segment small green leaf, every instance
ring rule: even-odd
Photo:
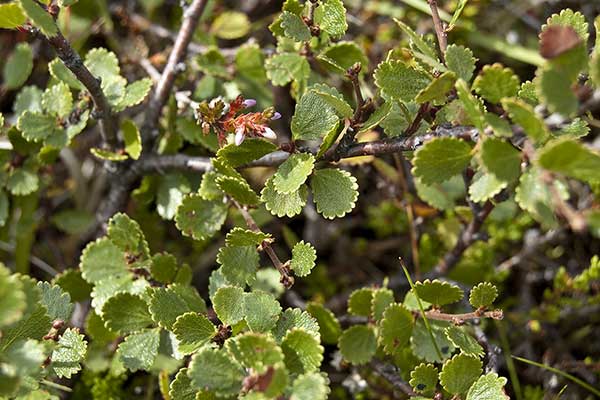
[[[486,138],[481,145],[481,160],[487,172],[494,175],[498,180],[510,183],[518,179],[521,171],[521,152],[505,141],[495,138]]]
[[[139,104],[143,102],[152,88],[153,84],[152,80],[148,78],[144,78],[127,85],[125,88],[125,93],[116,106],[116,111],[121,111],[129,107],[132,107]]]
[[[461,300],[464,295],[462,290],[457,286],[444,281],[434,280],[432,281],[428,279],[424,281],[415,283],[415,289],[419,297],[420,298],[432,304],[441,306],[454,303]]]
[[[170,399],[185,400],[196,400],[196,396],[198,391],[192,387],[191,380],[188,376],[188,368],[181,368],[177,373],[174,380],[170,383],[169,390],[168,394]]]
[[[157,329],[149,329],[141,332],[132,334],[126,337],[123,342],[119,344],[116,354],[125,367],[132,372],[140,370],[149,370],[152,366],[158,354],[160,339],[160,331]]]
[[[211,32],[220,38],[229,40],[242,38],[247,35],[251,28],[250,21],[247,16],[247,15],[241,12],[233,11],[220,12],[211,25]]]
[[[311,33],[308,27],[299,16],[293,13],[285,11],[281,15],[281,27],[283,28],[285,36],[286,36],[298,42],[307,41],[311,39]]]
[[[428,364],[422,363],[410,372],[410,384],[416,392],[428,395],[431,395],[435,392],[438,381],[438,369],[432,364]]]
[[[512,128],[508,120],[497,115],[492,113],[486,113],[484,117],[486,124],[492,129],[495,136],[501,137],[505,137],[509,138],[513,136]]]
[[[67,328],[58,341],[58,346],[53,352],[51,356],[51,366],[53,371],[60,378],[71,378],[72,374],[77,373],[81,368],[80,362],[84,361],[87,349],[87,343],[84,339],[84,335],[80,334],[78,328]]]
[[[600,166],[600,154],[590,149],[581,143],[571,139],[560,139],[547,144],[539,153],[538,160],[539,165],[548,170],[562,174],[573,178],[592,183],[595,182],[600,182],[600,176],[598,173]]]
[[[304,241],[300,241],[293,247],[292,252],[292,258],[290,263],[290,267],[296,276],[303,277],[309,275],[312,269],[314,268],[316,259],[316,251],[313,246],[309,243],[304,243]]]
[[[538,220],[542,222],[549,227],[555,227],[557,223],[552,206],[552,196],[548,187],[541,179],[541,170],[537,168],[532,168],[522,175],[520,179],[519,184],[515,190],[515,199],[519,206],[533,215]],[[560,181],[556,180],[553,184],[560,194],[563,199],[568,199],[568,192],[565,187]]]
[[[537,93],[541,101],[545,103],[550,111],[559,113],[565,116],[569,116],[577,112],[579,104],[578,99],[572,89],[573,83],[565,73],[558,69],[547,66],[538,69],[536,78]]]
[[[19,196],[23,196],[28,195],[38,190],[39,186],[39,178],[36,172],[30,169],[26,168],[17,168],[11,172],[7,182],[6,186],[12,195]]]
[[[413,45],[422,53],[431,59],[438,61],[438,59],[434,48],[425,41],[422,36],[418,34],[411,28],[406,24],[400,20],[396,18],[393,19],[403,32],[409,37]]]
[[[306,204],[308,194],[307,185],[302,185],[298,191],[288,194],[280,194],[275,190],[272,177],[267,180],[261,194],[261,201],[265,203],[265,207],[270,213],[279,217],[287,216],[292,217],[300,213]]]
[[[216,332],[216,328],[206,317],[195,312],[188,312],[179,316],[178,316],[173,326],[173,333],[179,342],[178,347],[179,351],[185,354],[191,354],[198,350],[210,341]]]
[[[536,114],[532,106],[518,99],[502,99],[502,107],[508,112],[510,117],[514,122],[522,127],[527,135],[535,142],[543,142],[549,135],[548,129],[542,119],[538,116]]]
[[[21,87],[26,82],[33,69],[33,54],[30,46],[26,43],[20,43],[15,46],[14,50],[6,60],[4,65],[3,72],[4,88],[11,90]],[[0,10],[0,13],[5,11],[3,6]]]
[[[89,50],[85,57],[84,63],[93,75],[102,79],[103,84],[111,81],[120,76],[120,69],[117,57],[114,53],[102,48],[95,48],[90,50]]]
[[[478,378],[482,373],[482,363],[479,359],[463,354],[458,354],[444,364],[440,376],[440,382],[446,391],[454,395],[464,394],[468,391],[470,387]]]
[[[389,306],[385,311],[379,324],[380,328],[379,337],[379,341],[386,353],[390,355],[395,355],[402,351],[408,342],[411,336],[414,324],[414,319],[412,314],[404,305],[395,303]]]
[[[250,368],[254,371],[260,374],[266,373],[269,367],[279,364],[285,359],[281,349],[277,345],[271,336],[257,333],[248,332],[238,336],[233,339],[226,342],[226,348],[228,352],[234,356],[235,360],[239,362],[244,368]]]
[[[328,168],[314,171],[311,181],[311,186],[315,203],[317,207],[317,211],[327,219],[333,219],[337,217],[342,217],[352,210],[355,206],[358,195],[358,185],[356,179],[349,172],[335,168]]]
[[[229,282],[242,286],[251,283],[255,278],[256,272],[259,266],[259,256],[255,246],[229,246],[221,247],[217,256],[217,262],[222,266],[221,270],[223,274]]]
[[[52,283],[59,286],[67,293],[68,293],[72,302],[80,302],[89,299],[92,287],[89,283],[82,278],[80,269],[66,269],[64,272],[54,277]]]
[[[347,102],[342,95],[336,88],[328,86],[324,84],[314,84],[310,89],[320,96],[330,105],[334,108],[339,115],[343,117],[348,118],[352,117],[354,112],[351,106]]]
[[[287,333],[282,342],[281,347],[285,356],[285,365],[290,372],[299,374],[311,372],[318,370],[323,358],[324,347],[320,345],[319,339],[312,334],[301,328],[294,328]]]
[[[384,98],[408,102],[413,101],[420,91],[424,89],[430,84],[431,80],[429,76],[425,73],[415,69],[400,61],[386,61],[379,64],[374,74],[375,83],[382,93]]]
[[[425,184],[429,184],[441,183],[462,172],[467,166],[471,159],[471,147],[465,142],[459,139],[453,138],[436,138],[429,141],[416,152],[413,162],[413,174]]]
[[[178,208],[175,217],[176,226],[186,236],[190,236],[197,240],[204,240],[209,238],[220,230],[227,216],[227,205],[219,201],[211,201],[205,200],[198,195],[192,194],[185,197]]]
[[[444,331],[450,324],[446,322],[438,321],[429,321],[434,340],[441,354],[442,358],[440,358],[425,324],[422,319],[418,319],[413,328],[410,340],[411,348],[412,352],[418,357],[428,362],[441,362],[451,356],[456,347],[447,338]]]
[[[260,200],[258,196],[250,186],[246,180],[228,176],[221,176],[216,179],[217,187],[236,201],[242,204],[254,206],[260,204]]]
[[[237,168],[238,167],[260,158],[265,155],[277,150],[277,146],[271,142],[263,139],[255,138],[247,138],[241,145],[229,144],[223,147],[217,152],[217,156],[233,168]],[[200,128],[196,125],[196,128],[200,134]]]
[[[269,58],[265,63],[265,65],[267,76],[274,86],[283,86],[294,80],[302,82],[308,80],[310,73],[310,66],[306,58],[300,55],[293,53],[279,53]]]
[[[292,134],[294,140],[313,140],[321,138],[325,136],[331,131],[337,128],[340,120],[334,107],[322,96],[318,92],[309,89],[300,99],[296,105],[294,114],[292,118],[291,125]]]
[[[9,270],[0,262],[0,328],[18,321],[21,318],[27,304],[25,294],[22,283],[15,276],[11,276]]]
[[[22,25],[26,22],[26,17],[23,11],[16,2],[12,2],[5,4],[0,4],[0,28],[5,29],[13,29],[18,27]]]
[[[491,372],[480,377],[470,388],[466,396],[466,400],[509,400],[510,398],[503,389],[507,382],[507,379],[503,377],[498,377],[497,373]]]
[[[395,301],[394,294],[390,289],[384,288],[380,288],[375,290],[374,289],[371,307],[371,313],[372,317],[375,321],[379,321],[383,316],[383,314],[389,305],[390,306]]]
[[[121,129],[125,145],[125,151],[132,159],[136,160],[140,157],[142,150],[142,145],[141,136],[136,124],[132,121],[128,119],[124,119],[121,123]]]
[[[58,32],[58,29],[52,17],[33,0],[19,0],[20,5],[22,10],[35,26],[41,30],[43,34],[49,37],[55,36]]]
[[[175,277],[178,269],[177,262],[176,258],[172,255],[167,253],[160,253],[152,256],[150,267],[150,272],[153,278],[159,282],[164,283],[171,283]]]
[[[128,293],[119,293],[108,300],[102,308],[102,314],[106,327],[110,330],[122,334],[126,334],[142,330],[152,324],[152,318],[148,308],[148,304],[139,296]]]
[[[101,160],[113,161],[115,162],[127,160],[127,155],[123,153],[119,152],[115,152],[104,149],[96,148],[91,148],[90,151],[95,157]]]
[[[373,328],[365,325],[355,325],[344,331],[340,337],[338,342],[338,346],[343,357],[347,361],[355,365],[365,364],[371,360],[375,354],[377,349],[377,339]]]
[[[236,227],[226,234],[226,246],[258,246],[264,241],[268,241],[272,240],[272,235],[267,233],[251,231],[240,227]]]
[[[281,315],[276,326],[272,332],[275,338],[279,342],[281,342],[285,336],[291,329],[300,328],[312,335],[320,342],[319,324],[317,323],[316,319],[307,312],[296,308],[287,308]]]
[[[470,199],[477,203],[481,203],[491,199],[508,186],[508,182],[499,180],[495,175],[479,171],[474,177],[472,182],[468,190]]]
[[[483,357],[485,353],[483,349],[479,343],[469,334],[466,331],[463,327],[451,326],[445,329],[446,336],[455,346],[461,350],[461,352],[467,355],[475,357]]]
[[[188,368],[188,375],[192,382],[192,386],[198,390],[208,390],[222,397],[232,396],[240,391],[244,377],[244,369],[237,363],[223,350],[204,348],[193,356]]]
[[[311,314],[317,321],[319,326],[319,332],[323,343],[328,344],[336,344],[341,334],[341,325],[333,313],[322,305],[317,303],[309,303],[307,306],[307,312]]]
[[[328,385],[328,380],[325,374],[322,374],[315,372],[307,374],[304,374],[297,377],[292,386],[292,392],[289,400],[327,400],[330,391]]]
[[[160,287],[156,288],[151,292],[149,308],[152,318],[160,327],[171,330],[178,317],[188,312],[193,312],[200,313],[206,311],[206,306],[204,301],[199,295],[194,287],[180,284],[172,284],[165,288]]]
[[[451,71],[447,71],[437,77],[426,87],[419,92],[414,100],[418,103],[432,102],[435,104],[442,104],[447,100],[447,95],[454,87],[457,77],[455,73]]]
[[[313,170],[315,160],[311,153],[297,153],[292,155],[282,164],[281,164],[273,178],[273,185],[276,191],[282,194],[287,194],[295,192],[304,184]]]
[[[244,305],[245,319],[250,330],[258,332],[266,332],[272,329],[276,323],[282,310],[278,301],[270,294],[260,291],[256,291],[244,294]]]
[[[158,185],[156,197],[156,209],[158,213],[163,219],[172,220],[175,216],[178,208],[181,204],[185,195],[191,191],[191,187],[187,178],[182,173],[168,173],[160,177],[160,181]],[[222,199],[222,193],[220,197]]]
[[[370,288],[362,288],[356,290],[351,293],[348,299],[348,312],[354,315],[368,317],[371,315],[372,307],[371,308],[374,290]]]
[[[82,253],[80,261],[80,268],[84,279],[90,283],[96,284],[103,280],[114,279],[128,274],[128,270],[125,258],[125,253],[106,237],[97,240],[88,244]]]
[[[583,42],[587,42],[589,37],[589,26],[584,15],[580,11],[575,12],[568,8],[561,10],[560,14],[554,14],[547,19],[546,24],[543,25],[541,29],[543,33],[549,26],[570,26],[575,30]]]
[[[73,310],[73,305],[69,294],[64,292],[60,286],[54,285],[47,282],[38,282],[37,286],[41,289],[41,298],[40,302],[46,307],[48,316],[53,320],[69,321]]]
[[[342,1],[343,0],[322,0],[315,11],[315,22],[321,29],[333,38],[341,38],[349,27],[346,20],[346,10]]]
[[[56,58],[48,64],[48,68],[51,75],[56,79],[65,83],[70,87],[77,90],[82,90],[85,88],[81,82],[77,78],[64,64],[59,58]]]
[[[352,66],[356,63],[362,64],[362,71],[365,72],[369,64],[369,61],[361,47],[356,43],[352,41],[340,41],[329,45],[317,58],[324,63],[327,69],[340,73],[344,73]]]
[[[24,138],[29,141],[38,142],[46,138],[58,130],[55,117],[51,115],[37,113],[29,111],[25,111],[19,118],[17,123],[17,127],[22,133]]]
[[[65,119],[71,112],[73,107],[73,101],[71,92],[69,86],[62,82],[60,82],[46,89],[42,96],[42,105],[45,112]]]
[[[473,89],[486,100],[492,103],[499,103],[502,98],[516,96],[520,88],[520,82],[518,78],[510,68],[506,68],[498,63],[484,66],[482,70],[473,83]]]
[[[466,122],[475,126],[479,131],[483,131],[485,122],[485,107],[482,100],[472,94],[468,85],[465,81],[459,79],[456,83],[456,88],[459,101],[463,108],[467,118]]]
[[[212,298],[213,306],[215,312],[221,321],[226,325],[232,326],[236,324],[244,318],[244,312],[245,308],[244,301],[244,291],[242,288],[234,286],[225,286],[218,289]]]
[[[449,69],[454,72],[459,78],[466,82],[470,81],[474,72],[477,59],[474,58],[471,50],[462,46],[452,44],[448,46],[445,54],[446,62]]]
[[[475,308],[486,307],[490,306],[494,302],[498,295],[498,291],[495,285],[488,282],[483,282],[472,288],[470,293],[469,300],[470,304]]]

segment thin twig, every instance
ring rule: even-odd
[[[269,241],[262,241],[261,247],[269,257],[272,263],[281,275],[280,282],[288,289],[292,287],[294,283],[294,278],[287,263],[283,264],[273,249]],[[234,205],[237,207],[244,219],[249,229],[255,232],[262,232],[258,226],[246,208],[241,205],[237,202],[233,201]]]
[[[456,314],[451,314],[443,313],[436,309],[425,311],[425,315],[428,319],[452,322],[456,324],[461,324],[468,320],[478,319],[483,318],[489,318],[497,320],[503,319],[503,310],[481,311],[477,310],[473,312],[468,313]]]
[[[437,0],[428,0],[429,6],[430,6],[436,34],[438,39],[438,43],[440,51],[440,57],[441,61],[445,64],[445,55],[447,47],[447,33],[443,22],[440,17],[439,12],[437,5]]]
[[[48,38],[48,41],[55,50],[58,56],[66,66],[86,88],[90,94],[95,106],[94,114],[99,120],[100,131],[103,142],[108,148],[113,150],[117,148],[118,142],[117,137],[116,118],[112,113],[110,105],[102,90],[100,80],[94,76],[84,64],[80,56],[72,47],[60,31],[56,35]]]
[[[370,364],[376,374],[380,376],[386,380],[396,389],[410,396],[416,395],[409,384],[403,381],[399,372],[395,366],[391,363],[386,363],[382,361],[377,359],[373,359]]]
[[[158,136],[158,122],[162,108],[165,104],[172,90],[176,76],[180,69],[179,65],[185,57],[186,51],[189,44],[198,25],[199,20],[207,4],[207,0],[195,0],[184,11],[183,21],[166,65],[152,97],[148,104],[145,118],[145,123],[142,129],[146,140],[150,140]]]
[[[37,267],[41,270],[47,273],[53,277],[59,274],[59,272],[43,260],[39,258],[32,254],[31,253],[29,257],[31,264]],[[14,254],[15,250],[16,249],[14,245],[0,240],[0,250]]]
[[[505,272],[517,265],[540,249],[540,248],[558,240],[566,232],[562,228],[557,230],[550,231],[541,236],[537,235],[536,239],[529,241],[525,240],[524,247],[516,254],[499,264],[496,268],[496,272]]]
[[[454,247],[447,253],[435,268],[434,274],[439,275],[444,275],[459,262],[463,254],[472,244],[481,239],[480,231],[486,219],[494,208],[494,204],[488,201],[478,213],[474,215],[471,221],[467,226],[463,228]]]

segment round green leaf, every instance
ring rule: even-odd
[[[458,354],[444,364],[440,376],[440,382],[446,391],[452,394],[457,395],[466,393],[474,382],[477,380],[482,373],[482,363],[479,359],[463,354]]]
[[[476,308],[487,307],[491,305],[495,300],[498,295],[498,291],[495,285],[488,282],[483,282],[471,289],[469,300],[472,306]]]
[[[436,280],[432,281],[428,279],[424,281],[415,283],[415,290],[420,298],[434,305],[441,306],[454,303],[460,301],[464,295],[463,291],[457,286],[444,281]]]
[[[404,305],[395,303],[387,307],[379,324],[380,328],[379,337],[379,341],[386,353],[390,355],[396,354],[404,348],[408,342],[411,336],[414,324],[414,319],[412,314]]]
[[[344,331],[340,337],[338,342],[338,346],[344,359],[349,362],[356,365],[364,364],[370,361],[376,353],[377,347],[377,341],[374,330],[372,327],[364,325],[356,325]]]

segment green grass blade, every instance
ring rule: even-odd
[[[580,379],[570,374],[553,367],[520,357],[514,356],[512,357],[521,362],[528,364],[544,369],[557,374],[567,379],[584,388],[590,392],[594,394],[600,398],[600,390],[594,387]]]

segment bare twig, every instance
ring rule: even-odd
[[[166,65],[152,97],[147,107],[145,123],[143,129],[146,141],[155,138],[158,134],[157,128],[161,110],[165,104],[173,87],[176,75],[179,71],[179,65],[184,58],[188,46],[196,29],[200,18],[207,4],[207,0],[194,0],[184,12],[183,21]]]
[[[440,57],[441,61],[445,64],[445,56],[447,45],[447,33],[443,22],[440,17],[439,12],[437,5],[437,0],[428,0],[429,6],[430,6],[435,29],[438,40],[438,43],[440,51]]]
[[[528,241],[526,237],[524,246],[521,251],[501,263],[496,267],[496,271],[501,272],[507,271],[519,264],[528,257],[532,255],[542,247],[558,240],[565,232],[565,230],[560,229],[556,230],[550,231],[541,236],[538,235],[534,240]]]
[[[391,363],[386,363],[378,359],[374,359],[370,364],[376,374],[380,376],[386,380],[396,389],[408,395],[412,396],[416,395],[409,384],[403,381],[397,368]]]
[[[281,275],[280,282],[288,289],[292,287],[294,283],[294,278],[288,265],[281,262],[281,261],[272,248],[270,241],[262,241],[261,247],[269,257],[272,263]],[[262,232],[246,208],[235,201],[233,202],[240,212],[244,219],[249,229],[255,232]]]
[[[479,233],[485,220],[493,209],[494,205],[488,201],[478,213],[474,215],[471,221],[467,226],[463,228],[454,247],[447,253],[435,268],[434,273],[439,275],[443,275],[445,274],[460,261],[462,255],[472,244],[481,239]]]
[[[455,324],[461,324],[468,320],[478,319],[483,318],[489,318],[497,320],[503,319],[503,310],[483,311],[477,310],[473,312],[468,313],[456,314],[451,314],[443,313],[436,309],[425,312],[426,317],[431,320],[436,320],[452,322]]]
[[[100,80],[94,76],[84,64],[80,56],[72,47],[59,30],[57,35],[48,38],[48,41],[55,50],[58,56],[66,66],[86,88],[90,94],[95,106],[95,116],[99,119],[100,131],[104,144],[114,151],[118,144],[117,138],[116,117],[112,114],[110,105],[102,90]]]
[[[118,180],[112,187],[107,197],[100,207],[97,213],[97,220],[99,224],[103,224],[116,212],[120,209],[125,202],[131,186],[144,174],[169,169],[174,169],[191,170],[201,172],[205,172],[213,168],[209,159],[204,157],[193,157],[182,154],[176,155],[150,155],[142,157],[136,162],[130,165],[129,169],[119,176]],[[99,227],[95,226],[94,231]]]

